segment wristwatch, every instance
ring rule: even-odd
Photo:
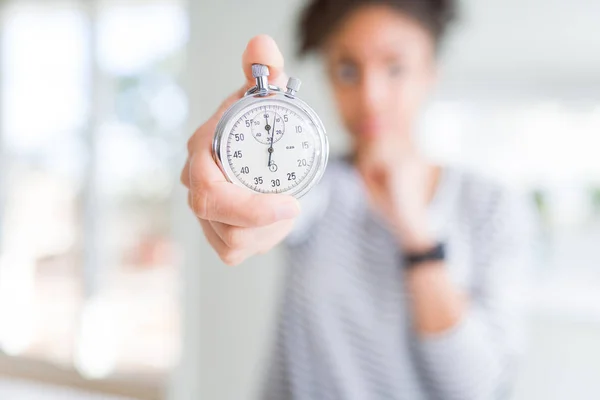
[[[421,264],[431,262],[444,261],[446,257],[445,243],[439,242],[431,248],[421,252],[409,253],[403,254],[404,267],[407,269],[413,268]]]

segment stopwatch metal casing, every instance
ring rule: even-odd
[[[278,87],[268,83],[268,67],[256,63],[251,68],[257,85],[249,90],[223,114],[216,127],[213,142],[213,157],[228,181],[258,193],[283,193],[299,198],[309,192],[321,179],[325,170],[329,155],[329,146],[325,128],[315,111],[303,101],[296,96],[301,81],[296,78],[289,78],[285,91]]]

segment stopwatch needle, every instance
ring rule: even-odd
[[[271,145],[268,149],[269,156],[268,163],[268,167],[272,166],[271,165],[271,161],[273,150],[272,143]]]
[[[275,113],[273,123],[271,127],[271,131],[270,146],[268,150],[269,154],[268,165],[269,168],[271,165],[272,153],[274,152],[273,145],[275,128],[276,116],[276,114]]]
[[[267,135],[271,134],[270,133],[270,129],[272,129],[273,128],[269,126],[268,121],[266,114],[265,115],[265,130],[267,131]],[[268,150],[269,156],[268,163],[268,167],[270,167],[271,163],[271,154],[273,150],[272,147],[272,141]]]

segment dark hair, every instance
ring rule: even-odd
[[[431,33],[437,45],[441,42],[448,27],[455,19],[457,12],[456,0],[312,0],[304,10],[299,23],[300,44],[299,53],[302,56],[319,49],[344,18],[359,7],[369,5],[387,5],[415,19]]]

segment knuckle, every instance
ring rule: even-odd
[[[188,139],[186,147],[187,147],[188,154],[192,154],[193,153],[194,145],[193,147],[194,142],[195,132],[194,135],[193,135]]]
[[[196,216],[202,219],[208,220],[211,214],[210,197],[209,189],[204,188],[199,188],[191,192],[191,206]]]
[[[224,242],[231,248],[237,249],[245,247],[246,243],[246,237],[247,237],[245,229],[236,227],[230,227],[225,230],[224,235]]]
[[[243,261],[243,257],[237,252],[230,249],[228,250],[222,251],[219,255],[220,258],[222,262],[229,266],[234,266],[238,265]]]
[[[188,154],[192,154],[194,152],[195,148],[195,143],[202,130],[202,126],[201,126],[196,129],[196,130],[188,140],[187,143],[187,148]]]
[[[189,174],[189,183],[190,187],[195,189],[196,191],[205,190],[205,189],[207,185],[204,181],[205,179],[202,175],[201,171],[198,171],[198,168],[192,168]]]
[[[189,161],[186,161],[186,163],[182,169],[180,176],[180,182],[185,186],[189,188]]]
[[[202,168],[203,162],[202,158],[205,155],[202,154],[194,154],[189,157],[186,167],[188,170],[189,181],[191,186],[201,186],[205,185],[206,177],[206,171]]]

